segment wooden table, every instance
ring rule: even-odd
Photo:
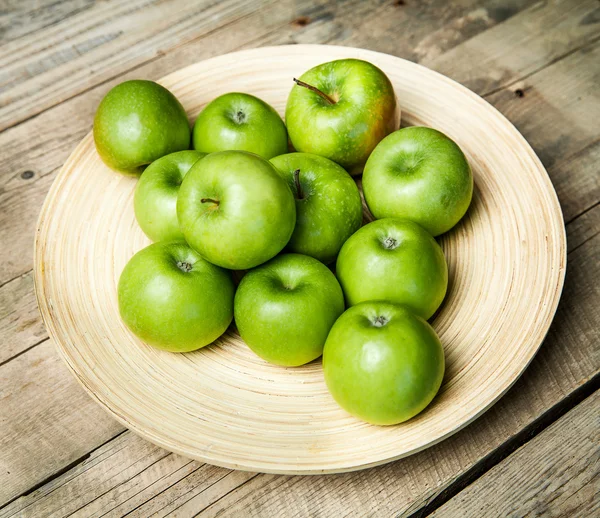
[[[424,1],[244,0],[130,0],[126,2],[85,0],[2,0],[0,8],[0,400],[0,517],[17,516],[224,516],[427,516],[600,516],[600,86],[600,3],[596,0],[565,1],[501,0]],[[155,79],[197,61],[241,48],[292,43],[331,43],[372,49],[417,61],[465,84],[503,112],[531,143],[545,165],[561,200],[568,237],[568,269],[563,297],[550,332],[532,364],[511,391],[479,420],[446,441],[412,457],[381,467],[345,475],[294,477],[239,472],[198,463],[164,451],[127,431],[87,396],[60,360],[38,314],[32,283],[32,246],[37,216],[47,191],[68,154],[90,129],[94,112],[102,96],[118,82],[132,78]]]

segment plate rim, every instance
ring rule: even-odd
[[[490,109],[505,122],[514,136],[522,141],[525,149],[541,174],[552,208],[552,214],[558,224],[557,245],[560,249],[559,264],[554,265],[559,273],[556,286],[550,287],[555,293],[537,344],[528,351],[529,356],[513,379],[474,414],[431,441],[399,454],[370,462],[356,463],[339,468],[305,469],[282,469],[217,461],[189,453],[163,441],[117,412],[90,387],[74,366],[66,348],[55,334],[53,327],[51,304],[43,297],[44,271],[41,237],[41,230],[47,219],[51,217],[50,206],[53,198],[60,192],[61,184],[67,179],[66,168],[89,139],[93,139],[91,129],[69,155],[53,182],[45,198],[37,220],[34,244],[34,290],[39,310],[46,329],[62,359],[81,386],[110,415],[128,429],[157,446],[189,458],[230,469],[255,472],[290,475],[303,475],[351,472],[386,464],[409,456],[434,446],[468,426],[486,412],[503,397],[522,376],[539,350],[549,331],[557,310],[564,287],[567,263],[566,232],[563,213],[557,193],[545,167],[527,140],[507,117],[485,99],[458,82],[438,72],[418,63],[385,53],[355,47],[315,44],[295,44],[257,47],[221,54],[196,62],[176,70],[155,81],[161,84],[167,83],[178,75],[201,64],[206,64],[224,57],[234,55],[242,57],[246,54],[279,52],[283,50],[322,49],[326,61],[327,50],[358,52],[368,55],[376,55],[397,60],[426,71],[449,83],[463,94]]]

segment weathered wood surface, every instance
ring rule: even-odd
[[[590,517],[600,515],[600,500],[598,496],[600,485],[600,392],[596,392],[540,434],[431,515],[438,518],[462,518],[488,516],[519,516]]]
[[[417,510],[452,483],[598,373],[599,291],[590,280],[599,277],[600,185],[597,122],[600,118],[598,84],[600,6],[597,2],[467,1],[451,5],[441,2],[286,1],[251,4],[231,2],[195,4],[197,13],[204,12],[202,24],[186,10],[187,2],[132,2],[114,25],[116,9],[107,9],[108,2],[61,2],[55,10],[35,2],[24,2],[0,16],[0,124],[7,128],[0,137],[0,242],[9,244],[0,249],[0,506],[93,452],[90,456],[62,475],[1,510],[0,516],[43,516],[51,512],[121,515],[131,511],[138,516],[170,512],[187,517],[204,509],[207,515],[250,512],[261,514],[327,515],[338,509],[340,516],[354,508],[369,512],[405,513]],[[556,187],[566,217],[570,252],[565,294],[551,332],[540,353],[514,389],[484,417],[450,440],[411,458],[366,472],[332,477],[284,477],[247,474],[201,465],[160,450],[127,432],[103,444],[124,430],[85,395],[58,359],[38,317],[31,285],[31,249],[36,216],[53,178],[75,144],[89,131],[96,104],[111,86],[130,77],[154,79],[195,61],[239,48],[293,42],[342,44],[379,50],[424,63],[469,86],[489,100],[514,122],[540,155]],[[159,10],[167,8],[166,23],[155,23]],[[4,63],[9,63],[19,75],[5,73]],[[68,32],[70,44],[57,41]],[[21,63],[9,49],[18,49]],[[116,28],[128,28],[113,38]],[[63,79],[73,73],[72,83]]]

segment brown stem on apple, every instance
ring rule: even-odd
[[[306,88],[316,93],[328,102],[333,105],[337,102],[334,100],[329,96],[320,90],[313,86],[309,84],[295,78],[293,78],[294,82],[299,86]]]
[[[398,241],[395,239],[391,237],[387,237],[383,242],[385,248],[391,250],[395,249],[398,245]]]
[[[294,178],[295,187],[296,187],[297,198],[301,200],[304,199],[304,196],[300,182],[299,175],[300,177],[300,169],[296,169],[293,174]]]
[[[386,325],[389,319],[384,316],[377,316],[373,321],[373,325],[376,327],[382,327]]]
[[[178,261],[177,263],[177,267],[182,271],[186,273],[192,270],[192,266],[190,263],[182,261]]]
[[[201,203],[213,203],[217,205],[219,205],[220,202],[211,198],[202,198],[201,201]]]

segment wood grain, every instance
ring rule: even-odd
[[[0,487],[0,505],[31,487],[31,473],[35,472],[40,481],[76,460],[89,452],[89,437],[93,436],[100,443],[107,441],[122,430],[122,425],[111,419],[107,419],[104,410],[88,397],[73,379],[64,379],[64,367],[54,352],[54,345],[50,340],[45,342],[3,366],[0,371],[0,472],[3,478]],[[49,441],[56,446],[47,447]]]
[[[600,233],[600,203],[596,203],[570,222],[567,228],[569,229],[568,236],[567,247],[569,253],[575,250]]]
[[[2,4],[2,11],[0,11],[0,44],[26,36],[58,22],[63,22],[71,16],[84,11],[92,6],[96,0],[65,0],[58,2],[54,0],[5,0]]]
[[[67,99],[163,56],[166,51],[209,35],[218,28],[229,27],[229,39],[239,39],[241,35],[231,25],[244,19],[248,22],[239,28],[251,40],[270,33],[266,28],[273,25],[277,18],[271,18],[273,8],[289,22],[301,18],[310,18],[313,28],[320,26],[319,21],[332,19],[335,12],[345,12],[353,22],[387,2],[383,0],[367,3],[354,0],[347,0],[340,6],[327,0],[285,0],[276,3],[272,0],[259,0],[251,3],[239,0],[188,2],[181,0],[133,0],[126,2],[98,2],[84,11],[37,31],[25,40],[10,41],[0,47],[0,131],[25,120]],[[292,29],[303,27],[297,24]],[[159,77],[169,71],[164,70]]]
[[[441,52],[464,40],[472,37],[499,22],[506,30],[497,36],[507,42],[498,51],[509,49],[514,33],[509,29],[523,13],[514,15],[527,2],[494,2],[450,4],[422,2],[388,7],[384,6],[370,19],[361,12],[352,20],[352,9],[333,8],[329,1],[311,11],[310,2],[306,2],[296,14],[312,18],[307,25],[296,25],[282,18],[279,26],[269,24],[280,11],[275,10],[258,12],[255,17],[240,21],[225,29],[176,48],[140,69],[144,77],[154,78],[201,58],[232,49],[231,45],[257,34],[258,45],[264,40],[258,35],[264,27],[282,41],[319,42],[333,34],[333,41],[360,45],[417,59],[431,58],[437,51],[427,52],[427,46],[441,45]],[[96,103],[111,84],[107,83],[80,97],[73,98],[36,118],[0,134],[0,140],[7,136],[0,147],[3,164],[0,173],[3,190],[12,189],[11,196],[18,196],[29,188],[42,189],[32,184],[39,176],[52,173],[64,161],[69,151],[87,130]],[[548,387],[548,399],[535,386],[522,396],[535,400],[534,405],[549,405],[565,390],[565,394],[589,375],[590,344],[585,341],[582,329],[597,322],[587,311],[595,304],[591,298],[586,308],[575,311],[577,298],[573,293],[572,311],[558,317],[566,319],[558,338],[570,353],[566,360],[561,354],[551,355],[545,367],[553,375],[537,380]],[[581,141],[581,148],[572,156],[564,156],[549,168],[565,209],[572,218],[579,212],[589,206],[589,192],[597,183],[594,145]],[[48,187],[49,182],[37,198],[28,196],[27,201],[14,205],[21,207],[21,212],[15,212],[2,223],[14,227],[14,232],[5,233],[1,242],[11,242],[28,232],[22,232],[24,222],[31,221],[30,212],[35,212]],[[559,105],[553,112],[547,126],[538,126],[538,130],[550,135],[561,130],[561,119],[564,114]],[[13,252],[22,258],[25,270],[30,268],[30,241],[33,230],[29,229],[29,238],[19,241]],[[517,404],[521,414],[513,424],[516,428],[526,422],[530,415]],[[31,484],[39,481],[34,458],[28,476]],[[39,441],[40,448],[55,449],[51,436]],[[19,175],[28,168],[35,171],[34,179],[24,180]],[[592,269],[595,258],[592,254],[585,262],[579,261],[582,268]],[[560,40],[560,54],[574,48],[569,42]],[[594,228],[582,224],[580,236],[589,237]],[[581,70],[593,70],[594,61],[588,60],[581,63]],[[78,388],[74,385],[74,390],[63,391],[67,400],[76,397]],[[511,429],[500,426],[488,430],[490,434],[503,433]],[[57,386],[70,385],[68,375],[56,380]],[[562,195],[563,188],[556,182],[557,174],[563,180],[569,196]],[[88,437],[88,448],[98,444],[92,430]],[[577,85],[578,73],[571,77],[576,91],[588,82]],[[461,66],[461,53],[448,62]],[[426,478],[420,482],[428,488],[437,486]],[[531,110],[529,118],[543,117],[543,113]],[[527,95],[518,101],[526,106],[531,100]],[[4,260],[13,249],[0,250]],[[556,5],[545,1],[543,8],[553,9]],[[340,23],[340,10],[349,15]],[[581,249],[586,255],[590,249],[587,242]],[[541,54],[540,67],[548,65]],[[562,96],[559,84],[556,90],[557,99]],[[32,294],[28,293],[28,305],[33,304]],[[419,47],[420,55],[412,54],[415,46]],[[432,35],[428,42],[423,39],[429,31]],[[503,62],[508,63],[510,59],[508,51]],[[452,449],[444,455],[456,456]],[[0,202],[6,207],[8,196]],[[534,88],[537,73],[531,78]],[[595,101],[588,95],[585,102]],[[573,242],[570,229],[569,246]],[[574,256],[582,258],[578,249]],[[486,447],[486,440],[482,439],[482,448]],[[435,481],[438,470],[432,472]],[[555,48],[548,47],[548,51],[556,52]],[[448,475],[452,470],[440,471]]]
[[[0,289],[0,345],[0,365],[7,361],[12,357],[47,338],[47,332],[41,320],[33,292],[33,276],[31,272],[15,279]]]
[[[518,516],[523,517],[536,516],[559,517],[574,516],[591,517],[600,515],[600,392],[596,392],[500,464],[492,469],[430,516],[437,518],[462,518],[488,516]]]
[[[62,99],[75,95],[95,84],[112,78],[156,56],[163,48],[181,44],[208,33],[215,28],[233,21],[252,12],[254,5],[242,0],[187,2],[175,0],[160,2],[148,0],[131,0],[126,2],[99,2],[92,7],[61,22],[35,32],[30,38],[11,41],[0,47],[0,131],[48,108]],[[129,23],[134,17],[135,23]]]
[[[537,2],[510,19],[454,47],[440,58],[434,45],[427,46],[428,53],[422,58],[421,63],[457,80],[469,88],[479,92],[491,92],[510,85],[516,80],[537,72],[551,63],[565,57],[568,53],[600,38],[600,8],[597,1],[591,0],[574,1],[564,0],[551,0],[546,2]]]
[[[511,86],[488,97],[489,101],[500,109],[529,141],[543,162],[554,174],[553,179],[561,190],[566,202],[577,200],[583,210],[600,199],[600,175],[578,176],[576,167],[581,161],[577,156],[582,150],[582,142],[589,148],[580,159],[593,161],[598,154],[598,132],[596,128],[600,115],[600,92],[597,85],[600,80],[600,67],[596,66],[600,59],[600,41],[596,41],[533,76]],[[568,205],[565,215],[567,220],[578,214],[577,210]],[[561,162],[560,167],[553,167]]]

